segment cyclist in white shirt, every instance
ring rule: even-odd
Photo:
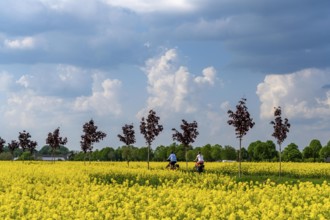
[[[201,164],[205,163],[204,162],[203,156],[200,151],[199,153],[198,151],[198,155],[196,157],[195,162],[196,160],[196,165]]]

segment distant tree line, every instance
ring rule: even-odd
[[[295,143],[291,143],[283,149],[281,154],[283,162],[324,162],[330,155],[330,141],[324,146],[322,146],[319,140],[314,139],[301,152]],[[129,161],[146,161],[148,151],[148,147],[121,146],[115,149],[111,147],[106,147],[102,149],[93,151],[91,155],[91,160],[96,161],[127,161],[129,157]],[[195,147],[189,146],[187,150],[187,161],[193,161],[199,151],[203,154],[205,161],[210,162],[227,160],[238,161],[239,157],[239,150],[229,145],[222,146],[218,144],[213,145],[207,144],[201,147]],[[259,140],[249,144],[247,148],[241,147],[241,153],[242,161],[259,162],[278,162],[279,156],[279,151],[276,150],[276,146],[274,142],[270,140],[263,142]],[[176,154],[178,161],[186,161],[185,153],[186,147],[182,144],[171,143],[173,144],[167,146],[161,145],[150,151],[150,161],[166,161],[169,155],[172,151]],[[71,151],[70,160],[79,161],[84,159],[84,152]]]
[[[288,162],[322,162],[329,158],[330,158],[330,140],[324,147],[318,139],[313,139],[308,146],[306,146],[301,152],[295,143],[291,143],[284,148],[281,154],[283,161]],[[148,153],[148,147],[125,146],[127,145],[115,148],[107,147],[93,151],[91,154],[91,160],[98,161],[127,161],[128,157],[132,161],[146,161]],[[238,160],[239,154],[239,150],[229,145],[222,146],[218,144],[213,145],[207,144],[201,147],[197,147],[189,146],[187,152],[187,161],[193,161],[199,151],[203,154],[206,161]],[[270,140],[263,142],[259,140],[249,144],[247,148],[242,147],[242,160],[245,161],[258,162],[265,161],[274,162],[278,161],[279,155],[279,151],[276,150],[276,146],[274,142]],[[171,151],[175,152],[179,161],[185,161],[186,159],[185,155],[186,147],[182,144],[173,143],[167,146],[161,145],[154,149],[150,149],[150,161],[166,161]],[[55,155],[69,155],[69,160],[83,160],[84,152],[69,151],[69,149],[63,146],[55,151]],[[49,155],[52,150],[49,146],[45,145],[38,153],[38,155]]]
[[[257,141],[253,142],[249,145],[247,150],[248,156],[248,161],[278,161],[278,157],[281,155],[282,161],[289,162],[322,162],[330,159],[330,141],[324,146],[322,146],[320,141],[316,139],[313,139],[308,146],[306,146],[301,152],[298,147],[295,143],[291,143],[282,150],[281,154],[276,150],[276,147],[273,141],[265,141],[267,142]]]
[[[12,153],[8,146],[4,146],[0,154],[0,160],[10,160],[14,159],[19,160],[41,160],[41,157],[50,157],[48,158],[60,156],[68,159],[70,154],[72,154],[68,148],[62,145],[61,145],[55,150],[49,145],[45,145],[39,150],[34,150],[32,154],[28,151],[24,151],[20,148],[16,148]]]
[[[14,150],[13,155],[7,145],[1,148],[0,160],[12,160],[13,157],[22,160],[37,160],[44,156],[52,157],[53,156],[63,156],[72,161],[85,161],[85,153],[82,151],[73,151],[62,145],[55,149],[46,144],[39,150],[35,150],[32,155],[28,150],[24,152],[20,147]],[[298,146],[294,143],[291,143],[284,148],[281,154],[283,162],[322,162],[329,158],[330,158],[330,141],[324,146],[322,146],[320,141],[314,138],[303,150],[299,150]],[[90,161],[128,161],[147,161],[148,147],[136,147],[131,145],[127,146],[125,145],[116,148],[110,147],[105,147],[101,149],[96,149],[90,153]],[[218,144],[213,145],[209,144],[205,144],[207,145],[194,147],[190,145],[187,149],[187,161],[193,161],[199,151],[204,155],[204,159],[208,162],[227,160],[231,160],[238,161],[239,154],[239,150],[229,145],[222,146]],[[276,150],[276,146],[274,142],[270,140],[264,142],[259,140],[249,144],[247,148],[241,147],[242,161],[261,162],[278,162],[279,156],[279,151]],[[150,149],[150,161],[166,161],[171,151],[175,152],[179,161],[186,161],[185,153],[186,147],[181,144],[173,143],[167,146],[162,145],[158,146],[154,149]]]

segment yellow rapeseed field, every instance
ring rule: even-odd
[[[310,182],[305,182],[277,184],[269,180],[261,183],[255,182],[237,182],[231,177],[225,174],[237,171],[237,163],[206,163],[206,173],[199,174],[182,170],[176,171],[164,170],[165,163],[152,162],[148,171],[146,162],[131,162],[129,168],[125,162],[94,162],[90,163],[76,162],[22,162],[16,161],[14,162],[0,162],[0,219],[164,219],[326,219],[330,219],[330,184],[325,181],[321,184],[314,184]],[[301,176],[314,177],[330,176],[329,164],[296,164],[284,163],[283,172],[297,177]],[[278,170],[278,163],[244,163],[242,166],[244,175],[254,174],[276,174]],[[193,163],[189,163],[189,167],[193,167]],[[180,166],[185,167],[184,162]]]

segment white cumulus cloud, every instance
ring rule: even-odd
[[[40,96],[31,91],[27,90],[23,93],[12,93],[8,99],[7,102],[4,114],[5,116],[6,123],[12,126],[25,128],[26,127],[37,127],[40,119],[41,121],[44,114],[49,116],[54,119],[61,116],[57,112],[64,108],[63,104],[63,100],[59,98],[53,97]],[[52,120],[48,119],[49,123]]]
[[[208,83],[206,84],[214,85],[214,83],[216,76],[216,71],[214,67],[208,67],[203,70],[203,76],[199,76],[194,79],[196,83],[201,84],[203,84]]]
[[[74,104],[74,111],[91,111],[95,112],[99,115],[105,115],[110,114],[119,115],[121,112],[121,106],[118,100],[119,90],[121,87],[121,81],[114,79],[106,79],[100,82],[97,74],[93,75],[94,83],[93,90],[91,96],[85,96],[77,97]]]
[[[147,60],[144,69],[143,69],[148,79],[148,85],[147,90],[149,95],[146,108],[142,110],[138,113],[138,117],[145,113],[150,109],[161,109],[168,114],[169,112],[176,113],[196,113],[201,108],[205,108],[205,106],[201,106],[201,100],[200,88],[206,86],[215,84],[216,74],[216,70],[212,67],[208,67],[204,69],[201,76],[194,77],[189,71],[187,67],[178,64],[179,58],[176,49],[168,49],[160,56]]]
[[[257,94],[261,103],[260,112],[260,118],[269,118],[273,117],[274,107],[281,106],[286,116],[293,118],[322,118],[330,116],[330,93],[329,88],[330,82],[330,70],[306,69],[301,71],[283,75],[267,75],[262,83],[259,84],[257,88]]]
[[[170,49],[165,52],[162,56],[154,59],[149,59],[146,63],[146,68],[144,69],[148,78],[148,91],[150,95],[147,102],[148,109],[160,107],[169,110],[176,112],[184,111],[185,112],[190,112],[195,111],[195,107],[187,100],[188,98],[190,88],[189,87],[190,75],[186,67],[181,66],[177,68],[174,63],[177,57],[176,49]]]
[[[194,10],[195,6],[190,2],[192,1],[184,0],[160,0],[156,1],[152,0],[143,0],[139,1],[131,0],[102,0],[106,3],[112,6],[117,7],[127,8],[133,11],[141,13],[147,12],[164,11],[189,11]]]
[[[4,40],[4,45],[6,48],[15,49],[30,49],[34,48],[36,43],[34,38],[32,37],[27,37],[19,39],[14,39],[12,40],[8,39]]]
[[[31,79],[33,79],[33,76],[29,75],[23,75],[15,82],[22,86],[26,88],[28,88],[29,87],[31,83]]]

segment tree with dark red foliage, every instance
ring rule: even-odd
[[[66,137],[64,138],[60,137],[60,128],[56,128],[53,133],[51,132],[48,133],[48,137],[46,139],[46,144],[47,144],[51,147],[52,151],[53,162],[54,161],[55,163],[55,160],[54,153],[56,149],[60,148],[61,145],[65,145],[67,143],[67,139]]]
[[[82,151],[85,153],[84,161],[85,160],[87,151],[88,152],[91,153],[91,152],[93,148],[93,144],[100,141],[101,140],[106,137],[106,133],[105,133],[101,131],[97,131],[97,128],[99,128],[95,125],[93,120],[91,119],[90,121],[85,123],[83,126],[83,130],[84,134],[82,135],[81,136],[81,140],[80,142]]]
[[[143,116],[140,125],[140,131],[143,135],[146,141],[146,143],[148,146],[148,156],[147,160],[148,168],[149,170],[150,152],[150,148],[152,143],[155,139],[155,137],[159,135],[163,130],[163,126],[159,124],[160,117],[156,115],[156,112],[150,109],[148,117],[145,119]]]
[[[16,140],[12,140],[9,144],[8,142],[8,148],[12,156],[12,159],[14,159],[14,151],[19,148],[19,144]]]
[[[247,99],[243,98],[238,102],[238,105],[236,105],[236,110],[234,113],[232,110],[228,110],[228,112],[230,120],[227,121],[228,124],[234,126],[235,128],[235,133],[237,138],[239,138],[239,177],[241,177],[241,157],[242,159],[241,152],[241,145],[243,136],[245,136],[251,127],[252,129],[255,124],[250,116],[250,112],[249,114],[248,109],[246,106],[246,100]]]
[[[3,151],[4,145],[6,142],[5,140],[0,137],[0,153],[4,152]]]
[[[174,128],[172,128],[172,131],[174,131],[174,134],[172,136],[173,140],[175,141],[175,140],[179,142],[183,145],[185,150],[186,167],[188,170],[187,148],[188,149],[190,144],[193,143],[199,134],[198,130],[197,132],[198,125],[196,121],[191,122],[193,123],[189,123],[185,120],[182,120],[182,123],[180,127],[183,132],[181,133]]]
[[[289,131],[290,126],[291,126],[287,118],[284,119],[284,122],[281,115],[282,113],[281,107],[275,107],[274,110],[274,114],[275,120],[270,122],[273,125],[274,131],[272,135],[274,137],[275,137],[279,146],[279,176],[281,176],[281,145],[286,138],[287,138],[287,134]]]
[[[18,141],[19,139],[19,147],[20,145],[24,153],[26,151],[24,150],[29,150],[29,151],[32,157],[38,142],[35,141],[31,141],[30,139],[31,137],[30,133],[23,130],[23,132],[19,132]]]
[[[117,134],[119,135],[117,135],[120,141],[124,143],[128,147],[128,151],[131,151],[130,145],[135,143],[135,133],[133,124],[127,125],[129,124],[124,124],[126,125],[122,127],[123,135]],[[131,158],[130,159],[131,153],[132,152],[127,152],[126,156],[127,156],[126,158],[128,166],[129,166],[129,162]]]

